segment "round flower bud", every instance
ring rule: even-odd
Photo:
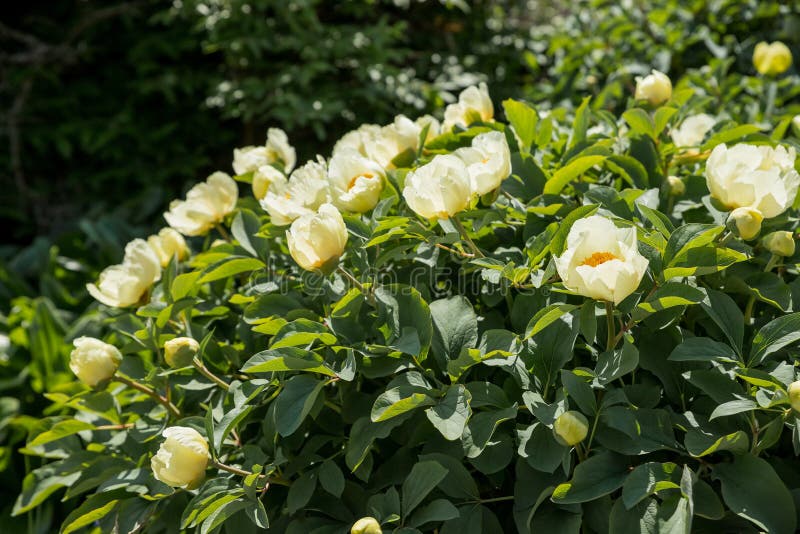
[[[790,384],[788,388],[788,394],[791,406],[796,412],[800,412],[800,381],[795,381]]]
[[[164,357],[168,365],[173,368],[181,368],[191,365],[193,359],[197,354],[199,350],[199,343],[194,339],[187,337],[177,337],[164,343]]]
[[[162,433],[165,439],[158,451],[151,459],[151,467],[155,478],[172,487],[191,489],[197,488],[203,481],[209,458],[208,442],[194,428],[179,426],[173,426],[165,429]]]
[[[653,106],[657,106],[669,101],[672,95],[672,85],[669,77],[665,74],[654,69],[650,75],[643,77],[636,77],[635,99],[640,100],[645,100]]]
[[[71,353],[69,367],[81,382],[92,387],[103,381],[110,379],[116,372],[122,360],[122,356],[119,350],[112,345],[95,338],[87,337],[79,337],[73,341],[74,349]]]
[[[764,217],[759,210],[747,207],[735,208],[730,214],[727,223],[728,228],[741,238],[745,240],[750,240],[756,237],[760,231],[762,222]]]
[[[671,196],[680,196],[684,194],[686,190],[685,183],[679,178],[675,176],[669,176],[667,179],[668,191]]]
[[[756,45],[753,55],[753,63],[757,71],[763,75],[777,75],[783,73],[791,67],[793,58],[790,50],[783,42],[777,41],[770,44],[766,42],[761,42]]]
[[[262,200],[270,189],[281,189],[285,187],[287,182],[286,178],[281,171],[270,165],[266,165],[260,167],[253,173],[251,185],[254,197],[258,200]]]
[[[325,270],[330,266],[336,263],[344,251],[348,239],[347,229],[341,214],[336,207],[330,204],[323,204],[316,213],[304,215],[293,222],[287,234],[287,242],[290,254],[300,267],[308,271]]]
[[[762,242],[765,248],[773,254],[786,257],[794,255],[795,249],[795,241],[792,232],[786,231],[776,231],[770,233],[763,237]]]
[[[364,517],[355,522],[351,529],[351,534],[382,534],[382,530],[380,525],[376,519],[372,517]]]
[[[168,227],[160,230],[158,234],[149,236],[147,242],[159,259],[161,267],[166,267],[175,255],[179,261],[185,260],[189,255],[190,251],[182,235],[173,228]]]
[[[588,433],[588,420],[580,413],[576,411],[567,411],[558,417],[554,424],[554,434],[557,440],[561,443],[572,447],[585,439]]]

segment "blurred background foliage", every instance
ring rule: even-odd
[[[0,503],[13,503],[30,460],[14,452],[48,402],[39,394],[71,379],[65,364],[73,337],[98,333],[103,327],[83,287],[104,266],[119,261],[124,244],[163,225],[160,214],[171,199],[215,170],[229,171],[233,147],[263,143],[267,127],[285,128],[301,162],[319,153],[329,153],[337,137],[363,123],[387,123],[398,112],[415,116],[440,108],[466,86],[486,80],[496,105],[507,97],[527,99],[541,112],[558,107],[575,108],[589,94],[596,110],[620,111],[633,91],[635,77],[656,68],[715,97],[720,106],[736,97],[740,123],[756,121],[760,108],[748,105],[747,94],[758,100],[767,87],[751,65],[752,49],[758,41],[784,40],[800,59],[800,3],[777,0],[474,0],[292,0],[146,0],[118,1],[67,0],[17,3],[6,6],[0,24],[0,216],[5,233],[0,249]],[[800,86],[781,89],[783,114],[800,114]],[[39,510],[31,528],[45,533],[60,511],[51,504]],[[0,531],[18,527],[6,522],[8,510],[0,510]]]

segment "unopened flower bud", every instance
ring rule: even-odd
[[[762,221],[764,217],[760,211],[749,207],[741,207],[733,210],[729,215],[727,224],[730,229],[741,238],[745,240],[750,240],[756,237],[760,231]]]
[[[786,231],[776,231],[770,233],[763,237],[762,242],[766,249],[773,254],[786,257],[794,255],[795,249],[795,241],[792,232]]]
[[[643,77],[636,77],[635,99],[640,100],[646,100],[651,106],[657,106],[669,101],[672,95],[672,85],[669,77],[665,74],[654,69],[650,75]]]
[[[382,534],[382,530],[380,525],[376,519],[372,517],[364,517],[355,522],[350,531],[353,534]]]
[[[167,341],[164,345],[164,357],[168,365],[173,368],[181,368],[191,365],[192,361],[199,351],[199,343],[194,339],[186,337],[178,337]]]
[[[788,394],[791,406],[796,412],[800,412],[800,381],[795,381],[790,384],[788,388]]]
[[[114,346],[95,338],[87,337],[79,337],[73,341],[74,349],[71,353],[69,367],[81,382],[91,387],[114,376],[122,360],[122,356],[119,350]]]
[[[576,411],[567,411],[558,417],[554,424],[554,433],[557,440],[561,443],[572,447],[585,439],[588,433],[588,420],[580,413]]]
[[[670,196],[680,196],[684,194],[686,190],[686,187],[683,181],[679,178],[675,176],[671,176],[667,177],[668,189]]]
[[[783,42],[777,41],[770,44],[766,42],[761,42],[756,45],[753,56],[753,63],[757,71],[763,75],[777,75],[783,73],[791,67],[793,58],[790,50]]]
[[[180,426],[173,426],[165,429],[162,433],[165,439],[162,443],[156,455],[151,458],[151,467],[155,478],[170,486],[191,489],[197,488],[203,481],[209,458],[208,444],[205,438],[193,428]]]

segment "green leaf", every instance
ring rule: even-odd
[[[173,280],[170,290],[174,301],[177,301],[187,296],[195,294],[198,288],[197,282],[203,271],[194,271],[192,272],[179,275]]]
[[[516,418],[517,412],[517,405],[515,404],[504,409],[481,412],[473,415],[466,428],[462,439],[462,445],[466,455],[469,458],[474,458],[480,455],[489,443],[497,428],[502,422]]]
[[[275,408],[276,428],[279,434],[285,437],[290,435],[296,431],[310,411],[326,383],[318,380],[314,377],[309,375],[296,375],[286,380],[284,389],[275,400]]]
[[[571,480],[556,487],[551,499],[558,504],[576,504],[591,501],[616,490],[622,486],[628,474],[628,460],[623,456],[610,452],[602,452],[589,458],[576,466]]]
[[[665,463],[649,462],[638,466],[633,470],[625,482],[622,489],[622,499],[626,508],[630,509],[648,497],[663,490],[670,489],[680,489],[679,483],[681,470],[676,464],[669,462]]]
[[[269,240],[265,238],[255,235],[260,231],[261,224],[258,217],[251,211],[247,209],[241,208],[236,215],[231,226],[231,231],[234,238],[238,241],[239,245],[256,258],[263,258],[268,250]]]
[[[601,384],[607,384],[620,377],[635,370],[639,361],[639,351],[634,345],[626,340],[622,348],[603,352],[598,356],[595,373]]]
[[[315,341],[319,341],[325,345],[332,345],[338,342],[336,338],[325,325],[308,319],[300,318],[283,325],[274,336],[269,348],[273,350],[285,347],[304,347],[309,348]]]
[[[705,298],[705,294],[696,288],[683,283],[668,282],[659,287],[646,301],[639,303],[633,313],[633,318],[638,321],[650,314],[677,306],[685,306],[699,303]]]
[[[283,347],[273,350],[265,350],[254,355],[242,366],[242,371],[252,374],[281,371],[303,371],[323,374],[329,376],[337,375],[316,353],[297,347]]]
[[[800,312],[797,312],[776,318],[765,325],[757,332],[753,340],[748,366],[754,366],[759,364],[772,354],[790,344],[800,340]]]
[[[434,400],[425,393],[419,392],[419,388],[411,386],[399,386],[390,389],[382,393],[375,401],[372,407],[371,414],[371,420],[374,422],[379,422],[387,420],[422,406],[429,406],[434,404]]]
[[[708,151],[720,144],[729,142],[740,139],[747,136],[761,131],[761,127],[751,124],[745,124],[721,131],[715,134],[700,147],[700,151]]]
[[[713,361],[730,362],[735,361],[736,355],[733,349],[728,345],[724,343],[718,342],[706,337],[695,337],[686,339],[671,352],[668,359],[674,361]]]
[[[291,483],[286,500],[287,511],[292,514],[305,507],[310,500],[316,488],[317,482],[317,473],[313,471],[308,471]]]
[[[95,429],[95,425],[81,421],[72,419],[56,422],[49,430],[39,434],[31,441],[27,445],[28,448],[43,445],[83,431]]]
[[[560,193],[568,184],[593,167],[603,162],[606,158],[605,156],[594,155],[590,156],[584,156],[575,158],[569,163],[554,173],[544,186],[544,193],[556,195]]]
[[[691,223],[678,228],[671,234],[664,253],[664,265],[671,265],[674,260],[694,248],[703,247],[710,244],[725,228],[719,225]]]
[[[640,108],[634,108],[626,111],[622,114],[622,118],[627,122],[630,127],[631,132],[636,136],[646,136],[652,138],[656,138],[655,129],[655,125],[653,120],[647,112]]]
[[[204,274],[196,283],[202,284],[231,277],[243,273],[265,268],[265,264],[260,260],[256,258],[249,258],[238,256],[230,256],[224,260],[215,264],[209,269]]]
[[[708,297],[700,304],[706,312],[722,331],[732,344],[738,355],[741,354],[744,334],[744,320],[742,312],[730,296],[719,291],[708,289],[706,292]]]
[[[794,500],[791,493],[769,463],[762,459],[746,454],[734,458],[733,463],[720,463],[712,467],[712,475],[721,482],[723,499],[727,505],[733,512],[772,534],[790,534],[796,531],[796,514]]]
[[[517,452],[520,457],[525,458],[528,464],[536,470],[552,474],[562,461],[566,447],[559,444],[554,437],[551,429],[543,424],[537,422],[526,428],[517,430],[517,440],[519,444]]]
[[[709,417],[709,421],[720,417],[732,415],[748,411],[752,411],[758,409],[758,406],[756,402],[750,399],[734,399],[736,400],[729,401],[719,405],[714,409]]]
[[[109,514],[117,505],[120,501],[117,492],[109,492],[96,494],[91,496],[79,506],[73,510],[64,520],[61,526],[60,534],[69,534],[94,523]]]
[[[529,152],[536,135],[536,126],[538,122],[538,115],[536,111],[528,105],[522,102],[511,99],[508,99],[502,102],[506,117],[513,128],[522,146],[519,147],[521,152]]]
[[[478,320],[472,305],[464,296],[456,296],[446,299],[437,300],[430,303],[430,309],[434,330],[432,342],[432,353],[439,356],[437,360],[443,368],[447,366],[447,360],[452,360],[458,357],[462,349],[475,347],[478,340]]]
[[[744,281],[747,285],[751,293],[760,300],[769,304],[782,311],[788,311],[791,304],[791,290],[789,285],[785,283],[781,277],[774,273],[765,273],[761,272],[747,277]]]
[[[429,460],[416,463],[404,481],[402,487],[402,517],[406,518],[448,474],[447,469],[437,462]]]
[[[597,409],[596,399],[591,387],[587,382],[584,376],[581,376],[573,370],[561,370],[561,380],[568,397],[574,400],[581,412],[585,414],[592,414],[596,413]]]
[[[573,224],[578,220],[591,215],[595,213],[600,205],[584,205],[573,210],[559,223],[558,228],[550,244],[551,253],[555,256],[560,256],[564,251],[568,234]]]
[[[445,521],[459,517],[458,509],[449,501],[445,499],[436,499],[423,508],[414,513],[406,523],[410,527],[418,527],[426,523],[432,522]]]
[[[727,450],[737,453],[743,453],[747,451],[749,447],[749,439],[747,434],[741,430],[719,437],[707,432],[702,432],[698,429],[690,429],[686,434],[684,443],[687,450],[693,457],[702,457],[720,451]]]
[[[425,411],[428,418],[445,439],[452,441],[460,438],[471,415],[470,400],[471,396],[469,392],[463,384],[459,384],[449,387],[444,397],[437,402],[437,404]]]
[[[525,339],[532,337],[557,320],[563,315],[576,309],[580,306],[568,304],[560,303],[547,306],[536,312],[529,322],[526,330]]]
[[[324,490],[336,497],[340,498],[345,487],[345,480],[342,472],[335,462],[329,459],[322,463],[319,472],[319,481]]]

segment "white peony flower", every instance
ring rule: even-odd
[[[337,261],[344,251],[348,237],[347,230],[343,219],[337,208],[330,204],[323,204],[316,213],[307,214],[295,220],[287,233],[287,243],[291,255],[301,268],[311,271],[326,270],[332,263]]]
[[[391,124],[384,126],[366,124],[353,131],[346,133],[335,145],[333,151],[333,157],[343,153],[347,154],[356,152],[378,164],[383,169],[394,169],[393,159],[407,151],[417,152],[419,145],[419,138],[425,124],[431,124],[426,140],[433,137],[432,132],[438,135],[438,121],[428,116],[420,118],[415,122],[403,115],[398,115]]]
[[[636,228],[617,228],[610,219],[597,215],[575,221],[567,237],[567,246],[562,255],[554,258],[557,270],[564,284],[569,290],[584,296],[617,304],[637,289],[648,267],[648,260],[638,252]]]
[[[266,195],[268,190],[273,189],[277,191],[283,191],[287,184],[287,180],[284,174],[271,165],[265,165],[260,167],[254,172],[251,185],[254,196],[257,200],[262,200]]]
[[[198,183],[189,190],[185,200],[175,200],[171,202],[169,211],[163,215],[170,226],[187,236],[203,235],[220,222],[235,208],[238,197],[238,187],[235,181],[227,174],[220,172],[215,172],[207,178],[205,182]]]
[[[505,136],[502,132],[494,131],[478,135],[473,139],[471,147],[459,148],[452,153],[465,163],[470,180],[472,193],[476,195],[483,195],[498,188],[501,184],[511,173],[511,153]]]
[[[472,196],[471,184],[467,167],[461,159],[454,155],[436,155],[432,161],[408,173],[406,177],[403,195],[409,207],[416,213],[422,217],[430,219],[436,218],[445,220],[468,207]]]
[[[800,176],[794,168],[795,158],[795,151],[793,147],[787,149],[782,146],[775,148],[745,144],[739,144],[728,147],[723,143],[714,148],[706,163],[706,182],[712,196],[728,209],[744,207],[756,209],[766,218],[776,217],[785,211],[792,205],[800,185]]]
[[[234,150],[234,156],[232,167],[237,175],[253,172],[264,166],[274,165],[282,169],[284,173],[290,173],[296,163],[296,151],[288,142],[288,137],[283,130],[276,128],[269,128],[265,146],[247,146]]]
[[[465,128],[476,122],[489,122],[493,120],[494,112],[494,108],[485,83],[481,83],[477,86],[472,86],[463,90],[460,94],[457,102],[447,106],[444,113],[444,122],[442,128],[443,132],[450,132],[456,125]]]
[[[160,230],[158,234],[149,236],[147,240],[148,243],[155,253],[160,261],[161,267],[166,267],[176,254],[179,261],[185,260],[189,255],[190,251],[182,235],[172,228],[168,227]]]
[[[155,478],[170,486],[191,489],[197,488],[204,480],[209,458],[208,444],[201,434],[192,428],[180,426],[173,426],[165,429],[162,434],[165,439],[158,451],[151,459],[151,467]]]
[[[672,95],[672,85],[668,76],[660,71],[653,69],[651,74],[644,77],[636,77],[635,99],[640,100],[647,100],[651,105],[656,106],[669,101]]]
[[[678,127],[671,130],[670,135],[676,147],[696,147],[700,145],[704,139],[707,132],[716,124],[716,120],[710,115],[701,113],[687,117]]]
[[[319,157],[318,161],[311,160],[294,171],[286,183],[273,182],[273,187],[268,189],[265,196],[260,201],[261,206],[270,214],[272,223],[279,226],[284,226],[290,224],[296,219],[304,215],[311,214],[320,206],[325,203],[330,202],[331,198],[326,166],[323,159]]]
[[[328,170],[328,176],[331,186],[334,204],[340,209],[353,212],[366,212],[375,206],[383,189],[383,169],[375,162],[353,151],[349,152],[341,151],[330,160]]]
[[[114,346],[92,337],[79,337],[73,341],[74,348],[70,355],[69,367],[79,380],[90,387],[94,387],[99,383],[109,379],[114,376],[122,360],[122,353]]]
[[[147,242],[141,239],[135,239],[126,245],[124,261],[120,264],[111,266],[102,271],[96,284],[87,284],[86,288],[93,297],[102,303],[112,307],[127,307],[135,305],[139,302],[155,281],[160,280],[161,270],[161,264],[159,258]]]

